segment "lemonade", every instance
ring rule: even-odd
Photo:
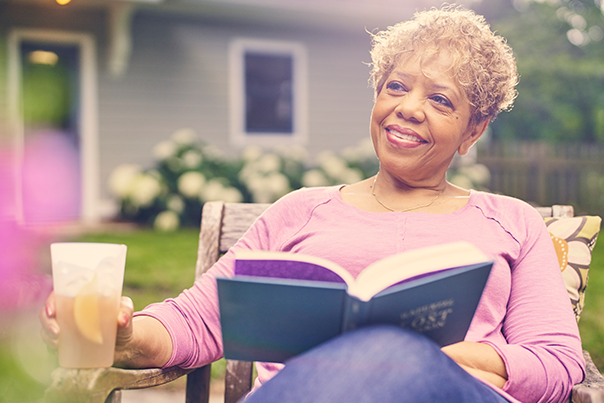
[[[70,368],[93,368],[110,367],[113,363],[117,326],[117,318],[122,290],[126,253],[126,245],[95,243],[52,243],[51,248],[52,266],[56,308],[56,315],[60,330],[58,345],[59,366]]]
[[[90,368],[109,367],[113,364],[113,360],[116,336],[117,318],[120,295],[101,296],[97,294],[88,295],[83,303],[77,297],[69,297],[57,294],[56,298],[57,312],[57,319],[61,330],[59,342],[59,366],[67,368]]]

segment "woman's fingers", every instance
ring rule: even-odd
[[[57,347],[58,337],[60,330],[56,317],[56,309],[54,292],[51,292],[44,305],[39,313],[39,318],[42,326],[41,333],[42,340],[50,347],[54,349]]]
[[[118,317],[118,326],[122,327],[126,327],[130,324],[134,309],[133,301],[128,296],[122,296],[121,298],[120,309]]]
[[[121,299],[120,309],[119,311],[117,320],[118,324],[116,344],[116,348],[118,349],[129,342],[132,336],[132,322],[134,307],[132,300],[128,297],[124,296]]]

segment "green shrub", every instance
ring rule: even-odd
[[[269,151],[253,146],[245,148],[237,158],[228,159],[219,149],[197,141],[194,131],[184,129],[173,133],[170,139],[158,143],[154,149],[155,165],[147,170],[136,164],[123,164],[115,168],[109,179],[109,188],[119,202],[121,219],[155,227],[161,230],[174,230],[179,227],[198,226],[203,202],[222,199],[226,202],[273,202],[290,191],[305,186],[322,186],[356,182],[377,173],[377,162],[370,141],[346,149],[340,154],[329,152],[320,153],[315,160],[311,161],[306,150],[300,146],[281,146]]]

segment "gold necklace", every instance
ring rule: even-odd
[[[399,210],[393,209],[387,206],[379,200],[375,192],[375,185],[377,180],[378,174],[376,174],[372,187],[372,195],[379,204],[386,209],[392,212],[405,212],[421,208],[427,207],[433,204],[436,199],[441,195],[442,195],[446,187],[441,190],[429,203],[405,209]]]

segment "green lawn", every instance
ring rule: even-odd
[[[123,294],[132,297],[136,310],[140,310],[151,303],[161,301],[167,298],[177,296],[179,292],[193,285],[198,243],[199,230],[193,229],[184,229],[177,232],[168,233],[149,230],[140,230],[108,234],[92,234],[79,237],[76,241],[89,242],[99,242],[122,243],[128,246],[127,258]]]
[[[579,323],[579,328],[581,333],[584,349],[589,351],[596,365],[601,371],[604,370],[604,237],[596,245],[593,252],[586,295],[585,307]]]

